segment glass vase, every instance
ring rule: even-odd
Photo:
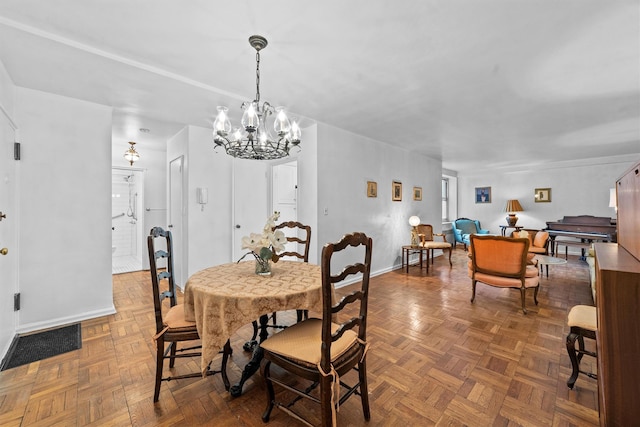
[[[255,266],[255,274],[262,276],[271,276],[271,265],[270,260],[260,259],[256,259]]]

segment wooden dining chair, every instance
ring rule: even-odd
[[[288,257],[294,257],[304,262],[308,262],[311,237],[311,227],[296,221],[290,221],[277,224],[272,230],[284,230],[288,246],[286,246],[284,251],[278,254],[274,253],[271,260],[276,264],[281,258]],[[252,351],[257,344],[257,337],[259,330],[257,319],[252,322],[253,328],[253,332],[252,339],[243,345],[244,351]],[[287,326],[277,324],[277,313],[273,312],[271,316],[272,323],[267,325],[267,327],[278,329],[282,329]],[[298,322],[304,319],[308,318],[308,310],[304,310],[298,309],[296,312]]]
[[[597,374],[580,369],[580,364],[584,355],[588,355],[597,359],[597,352],[586,349],[584,339],[587,338],[596,341],[597,321],[597,311],[595,306],[581,305],[577,305],[572,307],[568,315],[567,321],[570,331],[566,338],[566,347],[572,366],[572,373],[567,382],[567,386],[572,390],[580,373],[584,374],[590,378],[597,379]],[[576,340],[579,345],[576,347]]]
[[[173,370],[176,358],[193,357],[201,357],[201,346],[196,343],[200,338],[196,326],[196,322],[185,321],[183,304],[177,303],[173,270],[173,249],[171,232],[164,230],[160,227],[153,227],[147,239],[156,323],[156,333],[154,337],[156,352],[156,370],[154,396],[154,402],[158,401],[162,381],[169,381],[177,379],[202,377],[203,373],[199,371],[180,375],[163,377],[163,365],[165,359],[169,359],[169,367]],[[220,370],[213,370],[207,367],[206,376],[221,373],[225,389],[229,390],[230,385],[226,371],[227,359],[232,352],[229,340],[222,351],[223,355]],[[157,262],[161,259],[166,259],[166,267],[160,269]],[[190,341],[194,344],[188,347],[178,346],[178,343]],[[164,245],[164,249],[158,248]]]
[[[344,236],[339,242],[326,244],[323,249],[321,258],[322,292],[322,318],[309,318],[293,325],[264,341],[260,345],[264,353],[265,362],[261,368],[265,379],[268,403],[262,418],[267,423],[275,406],[299,420],[305,420],[299,411],[294,410],[293,404],[304,397],[320,405],[320,422],[306,420],[307,425],[336,426],[337,411],[349,397],[355,394],[360,395],[364,419],[370,420],[366,367],[366,353],[368,346],[366,338],[367,313],[372,247],[372,239],[360,232]],[[353,275],[361,275],[361,280],[354,290],[334,304],[333,287]],[[276,400],[274,383],[294,394],[292,401],[286,403]],[[280,375],[272,375],[272,363],[301,379],[294,384]],[[332,265],[333,256],[340,252],[338,259],[362,259],[341,269],[339,265]],[[346,383],[345,375],[353,370],[357,373],[357,382],[351,386]],[[341,387],[346,388],[345,392],[339,392]]]

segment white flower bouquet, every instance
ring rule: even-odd
[[[275,223],[279,218],[280,213],[275,211],[268,219],[261,233],[252,233],[248,236],[242,237],[242,249],[247,249],[251,251],[247,253],[237,262],[240,262],[247,255],[252,254],[256,260],[256,274],[270,275],[270,266],[269,262],[273,259],[274,254],[280,251],[284,250],[286,239],[285,234],[280,230],[274,231]]]

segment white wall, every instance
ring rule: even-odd
[[[0,112],[0,183],[0,211],[7,217],[0,222],[0,248],[7,248],[10,252],[4,256],[0,256],[0,355],[5,355],[15,334],[16,326],[16,317],[13,305],[13,295],[17,288],[17,263],[19,251],[17,244],[17,228],[19,224],[19,212],[16,206],[16,162],[13,156],[13,150],[15,138],[15,118],[13,113],[14,99],[14,86],[4,66],[0,60],[0,104],[5,112]]]
[[[232,167],[231,158],[222,152],[213,152],[214,147],[211,129],[193,126],[188,126],[188,186],[185,200],[187,204],[187,215],[189,224],[188,243],[189,250],[188,275],[210,266],[231,262],[232,217],[231,219]],[[200,187],[208,188],[209,196],[208,201],[203,210],[196,200],[196,189]]]
[[[22,152],[19,193],[21,218],[19,238],[20,252],[19,271],[22,308],[19,313],[18,332],[40,329],[113,313],[111,266],[111,108],[78,100],[17,87],[15,93],[15,108],[16,120],[20,125]]]
[[[388,271],[401,265],[401,246],[410,243],[410,227],[407,220],[413,215],[418,215],[422,223],[431,224],[438,233],[441,228],[441,162],[430,158],[405,151],[390,145],[322,124],[318,124],[317,160],[318,164],[318,251],[324,243],[337,241],[345,234],[360,230],[373,238],[374,246],[372,262],[372,273]],[[402,185],[402,201],[391,201],[392,181],[400,181]],[[368,180],[377,182],[378,198],[368,198],[366,192]],[[422,201],[413,201],[413,186],[422,187],[423,193]]]
[[[483,228],[487,228],[497,235],[500,231],[499,225],[506,225],[504,208],[508,199],[518,199],[525,210],[516,214],[519,219],[517,224],[526,228],[541,229],[546,227],[546,222],[560,220],[566,215],[585,215],[602,216],[615,218],[616,214],[614,208],[609,208],[609,189],[614,188],[616,179],[639,158],[639,153],[638,158],[616,157],[549,164],[534,169],[473,172],[458,172],[459,196],[459,216],[479,219]],[[485,204],[475,204],[475,187],[485,187],[490,186],[492,190],[492,202]],[[534,197],[535,188],[551,188],[551,203],[535,203]]]
[[[302,149],[296,156],[298,163],[298,221],[304,224],[311,226],[311,238],[309,254],[309,263],[319,264],[320,260],[320,253],[318,248],[321,248],[318,238],[318,220],[319,212],[317,195],[318,191],[319,172],[318,171],[318,145],[317,141],[318,133],[318,129],[317,125],[313,125],[302,130]]]

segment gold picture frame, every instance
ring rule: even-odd
[[[371,181],[367,181],[367,197],[376,198],[377,196],[377,182]]]
[[[393,181],[392,184],[392,201],[401,201],[402,199],[402,183],[397,181]]]
[[[422,199],[422,188],[420,187],[413,187],[413,200],[416,201],[421,201]]]
[[[536,188],[535,191],[534,195],[534,199],[536,203],[549,202],[551,202],[551,188]]]

